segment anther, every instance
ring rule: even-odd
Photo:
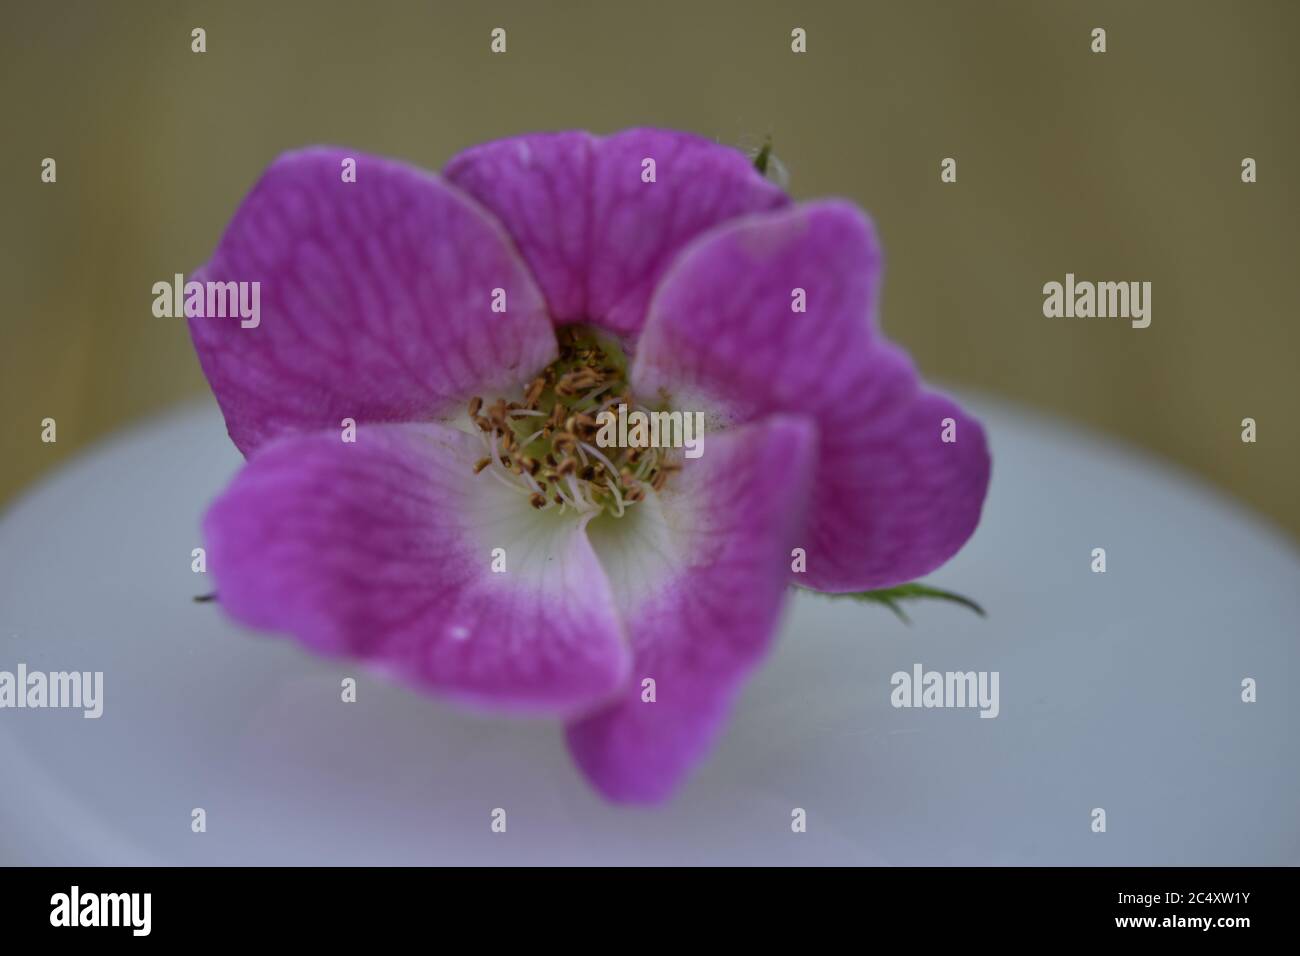
[[[527,391],[525,397],[525,405],[530,409],[535,408],[545,387],[545,379],[540,377],[532,382]]]
[[[660,450],[622,447],[597,450],[598,416],[620,402],[647,412],[644,406],[636,405],[622,367],[589,333],[569,325],[556,331],[560,350],[557,359],[519,389],[514,399],[472,397],[468,403],[469,416],[490,456],[475,461],[475,474],[491,468],[494,477],[515,489],[535,508],[546,509],[553,500],[563,512],[570,508],[579,513],[608,509],[615,517],[623,515],[628,505],[645,499],[651,490],[660,491],[680,465],[669,461]]]

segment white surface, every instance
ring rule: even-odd
[[[1300,561],[1292,545],[1202,486],[1107,443],[986,401],[970,402],[990,428],[995,474],[981,529],[960,556],[930,579],[983,601],[988,620],[947,605],[913,605],[911,629],[882,609],[806,595],[794,600],[775,655],[750,685],[720,746],[669,806],[648,810],[605,805],[570,766],[557,725],[466,716],[340,663],[315,659],[291,641],[245,633],[190,597],[210,590],[210,580],[189,570],[200,514],[240,463],[214,406],[195,407],[127,434],[77,460],[17,503],[0,522],[0,669],[105,671],[104,716],[90,721],[73,711],[0,710],[0,862],[51,864],[218,863],[489,863],[1300,864],[1300,749],[1296,743]],[[999,670],[1001,716],[980,720],[976,711],[892,709],[889,675],[916,662],[934,670]],[[359,702],[340,702],[340,678],[358,677]],[[1107,548],[1108,573],[1089,572],[1091,548]],[[1259,702],[1241,703],[1240,681],[1257,678]],[[808,833],[791,833],[791,808],[807,809]],[[489,832],[494,807],[508,810],[507,834]],[[190,832],[193,807],[207,810],[208,832]],[[1090,832],[1093,807],[1106,808],[1107,833]]]

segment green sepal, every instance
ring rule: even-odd
[[[910,620],[900,605],[900,601],[930,599],[941,600],[962,605],[982,617],[986,616],[984,609],[972,599],[957,593],[937,588],[918,582],[913,582],[885,589],[827,595],[838,598],[849,598],[857,601],[880,604],[891,610],[902,622],[910,624]]]

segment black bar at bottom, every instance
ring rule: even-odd
[[[412,937],[434,943],[428,931],[488,930],[495,937],[520,930],[536,942],[570,927],[583,937],[609,929],[649,939],[702,920],[721,929],[766,933],[778,924],[815,931],[839,925],[861,937],[893,926],[923,929],[927,943],[947,936],[988,941],[1083,935],[1183,940],[1196,936],[1228,942],[1254,930],[1286,930],[1295,872],[1287,868],[821,869],[774,872],[754,868],[720,874],[682,868],[595,874],[578,869],[549,876],[528,869],[230,868],[13,868],[0,871],[0,920],[7,942],[36,937],[54,943],[61,937],[85,943],[146,939],[205,943],[261,941],[399,943]],[[664,942],[686,937],[658,936]]]

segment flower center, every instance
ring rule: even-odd
[[[628,507],[645,498],[648,489],[661,490],[671,474],[682,466],[662,447],[596,447],[600,415],[622,404],[629,410],[651,411],[635,402],[627,381],[626,359],[616,343],[592,330],[573,325],[558,329],[559,357],[525,387],[521,401],[499,399],[487,406],[481,397],[472,398],[467,411],[484,445],[485,454],[473,467],[477,474],[487,473],[525,496],[536,510],[571,510],[581,515],[603,512],[620,518]]]

